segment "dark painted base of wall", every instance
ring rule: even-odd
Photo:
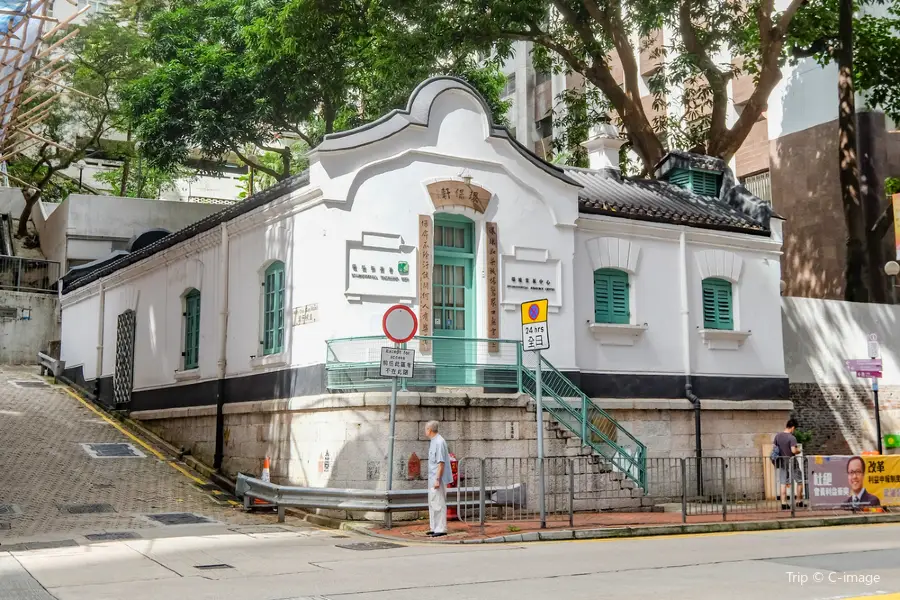
[[[224,381],[224,403],[260,401],[326,393],[324,364],[230,378]],[[566,376],[589,396],[595,398],[647,398],[670,399],[684,398],[684,377],[672,375],[597,374],[566,371]],[[702,399],[706,398],[724,400],[783,400],[791,397],[787,378],[721,377],[693,377],[694,392]],[[158,389],[135,391],[127,408],[129,411],[152,410],[216,404],[217,381],[212,380]],[[106,406],[114,407],[112,377],[103,377],[99,380],[85,380],[80,366],[64,371],[66,379],[96,395],[97,401]],[[485,386],[486,393],[514,393],[517,388],[513,385],[509,387]],[[509,381],[509,373],[505,372],[503,378],[484,375],[483,381]],[[422,387],[410,391],[435,392],[435,387]]]
[[[685,398],[685,379],[682,375],[600,374],[596,373],[566,372],[565,375],[587,395],[593,398],[639,398],[678,399]],[[790,395],[788,378],[692,376],[693,391],[701,400],[705,398],[724,400],[788,400]]]

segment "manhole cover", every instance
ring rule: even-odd
[[[13,552],[31,550],[53,549],[57,548],[72,547],[78,546],[77,541],[70,539],[66,540],[43,542],[31,542],[6,545],[0,545],[0,551],[7,552]]]
[[[82,443],[81,445],[86,452],[93,458],[145,458],[145,454],[129,443]]]
[[[202,516],[191,513],[164,513],[162,514],[158,514],[148,515],[149,518],[164,525],[178,525],[191,524],[212,523],[212,520]]]
[[[64,505],[60,507],[61,511],[71,514],[83,514],[106,513],[113,513],[117,511],[109,504],[103,503],[93,503],[91,504],[84,504]]]
[[[91,541],[106,541],[129,540],[138,539],[139,537],[136,533],[132,532],[105,532],[107,533],[88,534],[83,537]]]
[[[233,569],[234,567],[227,564],[222,563],[220,564],[194,565],[194,568],[201,570],[208,570],[229,569]]]
[[[5,517],[9,517],[18,516],[22,514],[22,512],[19,506],[14,504],[0,504],[0,518]]]
[[[17,387],[26,388],[44,388],[49,387],[45,382],[35,381],[12,381],[11,383]]]
[[[358,543],[339,545],[337,547],[350,550],[364,551],[402,548],[406,546],[389,542],[361,542],[363,543]]]

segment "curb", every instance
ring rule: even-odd
[[[855,525],[900,523],[900,513],[882,516],[864,515],[829,517],[784,519],[768,521],[745,521],[710,523],[582,529],[570,529],[523,533],[480,539],[452,540],[411,540],[372,531],[369,526],[352,522],[343,522],[341,529],[346,529],[365,535],[385,540],[433,544],[469,544],[520,543],[598,539],[616,539],[708,534],[817,528]]]

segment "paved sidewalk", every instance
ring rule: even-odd
[[[713,532],[728,530],[733,523],[738,530],[787,529],[793,527],[799,528],[839,524],[856,524],[864,522],[900,522],[899,514],[883,514],[851,515],[843,511],[815,511],[797,510],[795,519],[790,517],[790,511],[752,512],[731,513],[725,522],[720,514],[689,516],[683,528],[681,513],[663,512],[622,512],[576,513],[572,527],[567,516],[561,517],[554,515],[547,519],[546,528],[541,529],[539,520],[488,520],[482,528],[477,522],[449,521],[448,535],[437,539],[427,536],[428,520],[395,523],[390,530],[379,524],[353,524],[348,529],[409,542],[418,541],[441,543],[455,542],[502,541],[516,542],[543,539],[561,540],[582,537],[621,537]]]
[[[168,527],[148,517],[160,513],[193,513],[224,524],[256,524],[274,522],[273,515],[246,514],[223,494],[217,495],[187,474],[175,470],[182,467],[164,460],[125,435],[60,386],[54,386],[38,376],[37,368],[0,367],[0,548],[25,541],[61,539],[113,531],[134,531]],[[83,445],[98,443],[131,444],[111,449],[137,450],[144,457],[120,458],[92,457]],[[109,452],[110,447],[95,447],[101,454]]]

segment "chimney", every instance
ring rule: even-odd
[[[601,124],[594,129],[595,135],[581,144],[588,152],[590,169],[609,169],[620,170],[619,149],[627,141],[619,137],[617,128],[612,123]]]

